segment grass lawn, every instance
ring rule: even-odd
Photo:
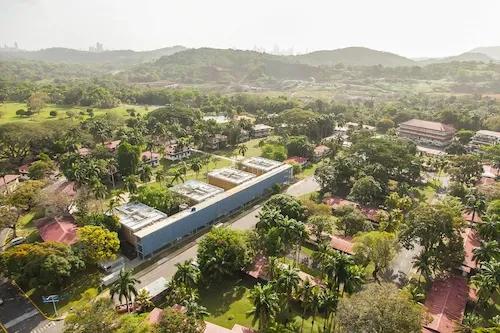
[[[48,317],[55,316],[52,303],[46,304],[42,302],[42,296],[46,296],[50,294],[57,294],[60,296],[60,300],[57,305],[58,313],[61,314],[69,310],[73,301],[80,299],[82,293],[91,288],[98,288],[102,274],[95,268],[90,268],[80,273],[76,274],[70,284],[63,289],[50,292],[46,292],[39,289],[32,289],[26,292],[26,293]]]
[[[215,169],[229,167],[233,164],[231,161],[225,159],[217,158],[213,158],[208,164],[203,166],[199,173],[197,174],[192,170],[190,168],[190,159],[184,160],[188,168],[188,171],[184,178],[185,181],[189,180],[194,179],[207,182],[207,173]],[[174,163],[169,163],[167,167],[170,171],[174,169],[183,162],[178,162]]]
[[[88,107],[72,106],[63,106],[50,104],[41,110],[41,112],[30,117],[20,117],[16,116],[16,111],[20,109],[27,109],[26,103],[2,103],[0,106],[0,124],[3,124],[13,122],[40,122],[50,120],[65,119],[67,116],[66,111],[73,111],[77,117],[79,117],[83,120],[89,117],[86,112]],[[128,116],[126,109],[133,108],[138,112],[144,114],[154,109],[154,107],[149,107],[147,112],[144,106],[128,105],[121,105],[110,109],[104,109],[92,108],[95,116],[103,115],[107,112],[116,112],[121,115]],[[51,111],[57,111],[58,115],[54,117],[49,116]],[[86,113],[82,117],[78,114],[82,111]]]
[[[16,226],[16,232],[19,237],[26,237],[27,242],[31,243],[40,240],[38,230],[34,224],[35,214],[34,212],[30,212],[20,217]]]
[[[252,324],[252,316],[246,315],[253,307],[250,298],[249,300],[250,291],[257,282],[249,277],[241,277],[228,280],[206,289],[200,290],[200,304],[206,307],[210,315],[206,319],[207,321],[227,328],[231,328],[236,324],[248,327],[257,327]],[[299,325],[302,321],[298,305],[294,304],[292,307],[292,312],[291,316]],[[304,332],[311,332],[312,317],[308,316],[304,324]],[[315,327],[322,327],[323,323],[323,317],[317,316],[315,320]]]

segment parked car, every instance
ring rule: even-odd
[[[22,244],[23,243],[27,240],[26,239],[25,237],[17,237],[13,239],[8,243],[8,247],[11,247]]]

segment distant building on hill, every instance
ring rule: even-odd
[[[469,146],[473,149],[478,149],[484,146],[498,144],[500,143],[500,132],[491,131],[487,130],[478,130],[472,138],[469,144]]]
[[[411,119],[411,120],[401,123],[398,128],[398,135],[401,137],[407,138],[416,143],[441,147],[447,146],[453,138],[456,130],[451,126],[442,123],[417,119]]]

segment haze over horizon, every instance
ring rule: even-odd
[[[107,1],[27,0],[16,1],[0,0],[0,44],[12,45],[16,41],[21,49],[33,50],[51,47],[65,47],[86,50],[97,42],[103,43],[105,49],[121,49],[148,50],[177,45],[189,47],[204,47],[250,49],[259,48],[271,52],[278,46],[281,50],[292,49],[297,53],[354,46],[361,46],[394,53],[408,57],[443,57],[459,54],[481,46],[500,45],[500,22],[496,17],[500,9],[500,2],[489,0],[478,0],[473,5],[448,0],[436,1],[424,0],[410,3],[393,0],[382,0],[375,3],[361,0],[326,2],[320,0],[300,1],[295,0],[267,2],[258,0],[247,3],[224,0],[213,2],[199,2],[192,0],[155,1],[111,0]]]

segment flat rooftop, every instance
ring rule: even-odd
[[[232,168],[224,168],[218,169],[212,171],[208,173],[208,176],[223,180],[230,183],[236,184],[240,184],[249,180],[256,177],[255,175],[244,171]]]
[[[487,130],[480,130],[475,133],[477,135],[489,136],[494,137],[498,139],[500,139],[500,132],[498,132]]]
[[[130,202],[114,209],[114,213],[118,216],[121,224],[134,232],[135,232],[147,226],[167,218],[167,214],[141,203],[135,202]]]
[[[241,164],[244,166],[261,170],[265,172],[267,172],[283,164],[282,162],[277,161],[268,159],[261,157],[253,157],[242,161]]]
[[[177,185],[169,189],[173,192],[176,193],[196,202],[200,202],[212,196],[223,192],[223,189],[200,181],[194,180],[189,180],[184,183]]]
[[[231,189],[215,195],[202,202],[190,207],[199,210],[214,204],[227,197],[244,190],[251,186],[287,169],[291,169],[293,167],[287,164],[283,164],[268,173],[255,177],[239,186],[237,186]],[[134,234],[139,238],[143,238],[165,227],[178,221],[191,214],[191,210],[187,209],[179,212],[171,216],[156,223],[149,225]]]

